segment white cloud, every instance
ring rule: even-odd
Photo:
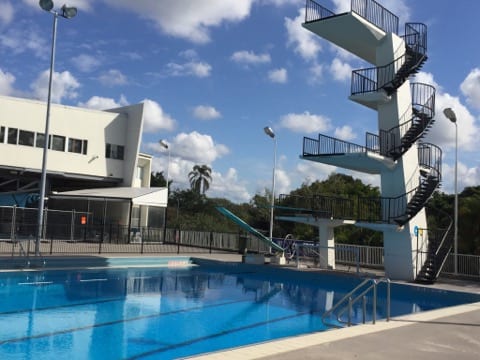
[[[0,25],[7,25],[11,23],[14,17],[14,11],[13,7],[10,2],[6,1],[7,2],[0,3]]]
[[[112,69],[104,73],[99,76],[99,80],[103,85],[111,87],[127,84],[127,79],[125,75],[120,71],[115,69]]]
[[[197,77],[202,78],[210,76],[212,67],[208,63],[202,62],[195,62],[194,61],[181,64],[174,63],[172,62],[167,64],[167,75],[172,76],[193,76]]]
[[[247,65],[255,65],[259,64],[268,63],[272,60],[271,59],[270,55],[266,53],[262,54],[256,54],[252,51],[251,51],[241,50],[243,51],[238,51],[232,54],[231,56],[231,60],[237,63]]]
[[[5,47],[14,54],[20,54],[30,50],[36,57],[46,58],[49,53],[50,45],[47,41],[48,37],[42,37],[38,31],[30,27],[10,26],[7,31],[0,33],[0,46]]]
[[[54,72],[53,77],[51,96],[51,101],[55,103],[61,103],[62,98],[71,99],[75,99],[78,95],[76,91],[80,86],[79,82],[76,79],[70,72],[66,71],[60,73]],[[40,100],[47,100],[48,94],[49,70],[45,70],[39,76],[30,86],[33,93],[33,97]]]
[[[97,57],[86,54],[81,54],[71,59],[73,63],[81,72],[90,72],[97,68],[101,63]]]
[[[334,9],[329,9],[332,11],[337,14],[345,12],[349,12],[351,9],[351,0],[333,0],[334,5]]]
[[[85,103],[82,102],[78,103],[78,106],[92,109],[103,110],[111,109],[128,105],[126,98],[122,95],[118,102],[113,99],[109,98],[105,98],[97,96],[92,97]]]
[[[3,95],[12,95],[14,92],[13,85],[15,81],[15,76],[10,73],[6,72],[3,72],[1,68],[0,71],[0,94]]]
[[[221,113],[213,107],[212,106],[204,105],[198,105],[200,106],[196,106],[193,110],[193,116],[198,119],[204,120],[208,120],[215,119],[221,117]]]
[[[229,199],[234,202],[239,203],[243,203],[247,202],[251,200],[252,196],[248,191],[246,187],[245,183],[239,180],[237,170],[233,168],[229,168],[225,174],[217,172],[212,169],[212,181],[210,185],[208,192],[209,197],[225,197],[225,194],[229,194]]]
[[[193,1],[189,0],[146,0],[134,2],[130,0],[104,0],[114,7],[126,9],[135,13],[139,16],[150,20],[164,33],[177,37],[183,38],[195,43],[206,43],[210,41],[210,28],[219,26],[225,23],[238,22],[243,20],[249,15],[253,0],[197,0]]]
[[[444,150],[455,148],[455,130],[454,125],[443,115],[443,109],[449,107],[453,109],[458,120],[458,148],[467,151],[476,151],[480,150],[478,141],[476,135],[480,130],[475,118],[470,112],[467,107],[462,104],[459,98],[437,90],[435,100],[436,113],[435,116],[435,123],[428,132],[424,140],[430,142],[440,147]]]
[[[319,83],[323,78],[324,68],[325,67],[321,64],[314,63],[314,64],[310,66],[309,71],[310,76],[308,77],[308,81],[310,84],[314,84]]]
[[[315,162],[313,161],[302,161],[297,164],[295,171],[299,178],[303,178],[305,183],[311,183],[315,181],[321,181],[327,178],[332,172],[336,172],[337,168],[333,166]]]
[[[332,73],[333,78],[338,81],[343,81],[350,80],[352,71],[352,67],[347,63],[342,62],[339,58],[335,58],[332,62],[330,66],[330,69]]]
[[[318,54],[321,50],[321,46],[317,36],[303,28],[301,25],[304,21],[305,17],[304,9],[300,9],[298,15],[295,19],[285,18],[284,24],[287,31],[287,45],[293,47],[295,52],[300,55],[304,59],[310,61],[315,60]]]
[[[174,129],[176,125],[175,120],[168,114],[164,112],[162,108],[158,103],[154,101],[149,99],[143,100],[144,106],[144,124],[143,131],[149,133],[155,132],[159,130],[165,130],[170,131]]]
[[[311,114],[308,111],[301,114],[295,114],[291,113],[286,115],[281,118],[280,125],[282,127],[287,128],[292,131],[300,133],[315,133],[324,132],[328,131],[331,127],[331,120],[323,116]]]
[[[461,84],[460,88],[463,94],[466,98],[468,104],[477,109],[480,109],[480,68],[473,68]]]
[[[285,68],[279,68],[281,69],[277,69],[271,70],[268,74],[268,76],[271,82],[278,83],[286,83],[288,78],[287,71]]]
[[[182,158],[192,161],[195,163],[210,164],[217,159],[229,153],[229,149],[224,145],[220,144],[216,144],[211,136],[194,131],[190,133],[179,133],[172,142],[171,151]]]
[[[346,125],[339,128],[336,128],[335,131],[334,135],[335,137],[345,141],[349,141],[354,139],[356,138],[356,134],[353,131],[352,127],[347,125]]]

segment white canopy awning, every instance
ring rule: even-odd
[[[136,188],[130,187],[114,187],[110,188],[106,188],[86,189],[54,193],[49,194],[49,198],[56,199],[70,199],[85,200],[108,201],[128,201],[135,205],[141,205],[159,207],[166,207],[168,200],[168,189],[164,187]]]

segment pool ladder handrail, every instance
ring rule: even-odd
[[[390,295],[390,279],[385,278],[374,279],[370,278],[363,281],[341,299],[338,302],[322,315],[322,321],[325,325],[330,326],[340,327],[339,325],[328,323],[325,320],[332,315],[335,311],[343,305],[343,306],[337,315],[337,321],[340,323],[346,323],[348,327],[352,325],[351,316],[353,305],[362,299],[362,323],[365,324],[366,320],[366,295],[369,291],[373,291],[372,318],[372,324],[376,324],[377,296],[377,285],[383,282],[387,283],[387,295],[386,299],[387,303],[386,316],[386,321],[390,321],[390,310],[391,306]],[[341,320],[341,316],[348,310],[348,318],[347,322]],[[360,291],[361,292],[354,297],[353,296]]]

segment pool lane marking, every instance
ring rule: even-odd
[[[39,281],[35,282],[23,282],[17,284],[19,285],[44,285],[53,284],[53,282],[51,281]]]
[[[207,340],[239,332],[257,327],[259,327],[274,323],[299,317],[306,315],[310,315],[313,313],[310,311],[304,311],[295,314],[289,315],[266,321],[264,321],[247,325],[232,329],[220,331],[212,334],[189,340],[157,349],[148,351],[140,354],[134,355],[130,357],[126,357],[125,360],[136,360],[156,354],[162,353],[171,350],[187,346]],[[189,356],[200,355],[200,353],[196,354],[187,355]],[[251,344],[244,344],[247,345],[253,345]]]
[[[210,308],[229,305],[237,303],[245,302],[246,298],[241,300],[236,300],[222,303],[210,304],[206,306],[198,306],[190,308],[174,310],[169,312],[162,313],[158,313],[131,318],[127,319],[115,320],[103,323],[96,324],[83,326],[69,329],[54,331],[53,332],[40,334],[4,340],[0,340],[0,346],[9,343],[19,342],[28,340],[37,339],[53,336],[59,335],[96,328],[134,321],[158,317],[171,315],[181,313],[186,313],[191,311],[200,310],[206,308]]]
[[[82,279],[78,280],[81,282],[99,282],[108,281],[108,279],[106,278],[94,278],[90,279]]]

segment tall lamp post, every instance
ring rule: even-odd
[[[159,144],[168,151],[168,158],[167,169],[166,180],[166,184],[167,190],[169,187],[169,175],[170,157],[170,150],[169,145],[165,140],[161,140],[160,139]]]
[[[44,139],[43,154],[41,175],[40,184],[40,193],[38,209],[38,214],[37,231],[35,245],[35,255],[40,256],[40,241],[42,237],[43,227],[43,217],[45,198],[46,183],[47,161],[49,138],[50,113],[52,85],[54,69],[57,22],[59,16],[68,19],[75,17],[77,13],[77,8],[63,5],[60,10],[61,11],[53,10],[54,4],[52,0],[40,0],[39,5],[42,9],[52,14],[53,16],[53,22],[52,39],[50,63],[47,103]]]
[[[170,148],[168,143],[164,140],[159,140],[159,144],[168,151],[168,155],[167,172],[166,178],[167,196],[167,205],[164,212],[164,217],[163,222],[164,220],[164,233],[163,240],[165,243],[166,237],[166,216],[168,207],[169,191],[169,177],[170,157]],[[178,211],[177,209],[177,213],[178,215]]]
[[[273,241],[273,224],[274,218],[275,184],[276,162],[276,153],[277,143],[276,139],[275,134],[271,127],[264,127],[264,130],[265,134],[272,138],[274,143],[273,165],[272,184],[271,197],[270,222],[269,235],[270,241]]]
[[[454,112],[451,108],[445,108],[443,111],[445,116],[455,125],[455,163],[454,186],[455,199],[454,202],[454,274],[458,274],[458,190],[457,186],[458,172],[458,129],[457,120],[456,116]]]

